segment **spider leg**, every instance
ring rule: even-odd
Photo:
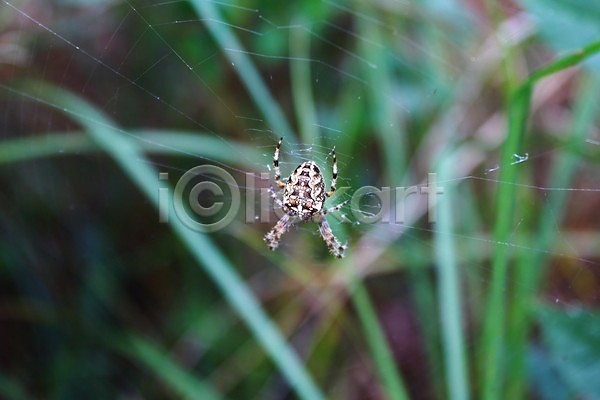
[[[264,239],[268,246],[270,250],[274,250],[278,247],[281,238],[294,223],[294,220],[288,214],[284,214],[281,218],[271,230],[265,235]]]
[[[348,200],[347,200],[335,206],[325,210],[321,211],[319,214],[323,216],[329,213],[334,212],[340,209],[344,206],[350,201]]]
[[[283,188],[285,185],[281,180],[281,174],[279,166],[279,160],[280,150],[283,138],[280,138],[276,147],[274,155],[273,164],[274,164],[275,176],[274,178],[275,182],[279,188]]]
[[[283,204],[282,200],[280,200],[274,190],[273,186],[270,186],[269,188],[269,192],[274,201],[280,208],[284,208],[284,204]]]
[[[337,160],[335,152],[335,147],[332,151],[333,158],[332,175],[332,180],[331,184],[330,191],[326,193],[326,197],[331,197],[335,192],[336,188],[336,184],[338,172],[337,165]]]
[[[318,222],[319,229],[320,233],[328,247],[331,254],[338,258],[344,258],[344,252],[347,247],[347,243],[343,245],[338,240],[334,235],[328,223],[325,218],[321,218]]]

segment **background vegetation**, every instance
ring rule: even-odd
[[[393,399],[600,398],[599,230],[599,98],[600,7],[594,3],[554,0],[488,1],[242,1],[234,3],[199,0],[160,2],[106,0],[0,1],[0,235],[0,398],[214,398]],[[444,187],[434,225],[428,221],[422,195],[403,202],[406,220],[401,224],[341,223],[329,217],[337,236],[350,242],[346,259],[330,258],[314,226],[302,225],[286,236],[278,252],[269,253],[261,238],[273,223],[244,222],[247,194],[257,199],[260,191],[244,183],[245,172],[268,173],[277,137],[285,137],[282,167],[285,176],[304,158],[330,165],[329,148],[337,148],[342,186],[422,186],[433,172]],[[171,212],[169,224],[159,223],[159,189],[170,190],[189,167],[217,164],[235,176],[244,201],[235,221],[219,232],[200,233],[188,228]],[[367,201],[359,208],[377,213],[377,201]],[[336,204],[350,195],[341,193],[329,204]],[[158,180],[159,172],[169,172],[169,180]]]

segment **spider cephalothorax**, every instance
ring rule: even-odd
[[[271,250],[277,248],[282,235],[295,223],[299,221],[307,222],[313,221],[318,223],[320,232],[330,251],[333,255],[339,258],[343,257],[346,246],[341,244],[335,237],[324,216],[329,213],[340,209],[346,202],[329,209],[323,209],[325,200],[333,195],[336,189],[337,171],[337,162],[335,151],[332,152],[333,158],[333,171],[331,188],[329,192],[325,192],[325,185],[323,176],[318,166],[312,161],[304,162],[296,168],[285,183],[282,182],[279,166],[279,157],[282,139],[278,142],[274,155],[275,181],[278,187],[284,190],[282,202],[271,187],[271,194],[275,201],[282,209],[284,214],[269,233],[264,238]]]

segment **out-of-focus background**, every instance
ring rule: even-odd
[[[10,399],[157,399],[161,398],[302,399],[574,399],[600,399],[600,169],[599,97],[600,89],[600,7],[597,2],[555,0],[485,1],[481,0],[273,1],[1,0],[0,17],[0,397]],[[315,160],[329,183],[335,146],[339,169],[338,190],[326,207],[350,200],[340,211],[327,217],[337,238],[349,246],[343,259],[331,257],[315,223],[299,223],[284,236],[278,249],[270,253],[262,239],[279,217],[267,192],[273,176],[273,153],[279,136],[284,138],[280,160],[284,178],[302,161]]]

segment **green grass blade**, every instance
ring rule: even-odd
[[[187,247],[202,268],[214,281],[219,287],[231,306],[236,310],[299,396],[304,399],[320,399],[324,398],[310,377],[293,349],[288,345],[246,284],[240,278],[232,265],[212,242],[207,235],[191,231],[174,215],[169,220],[172,229]],[[110,154],[136,185],[157,208],[159,187],[158,171],[151,167],[139,149],[129,136],[102,113],[84,100],[67,91],[42,82],[24,82],[17,89],[7,88],[62,111],[82,125],[98,145]]]
[[[166,354],[164,350],[143,338],[139,336],[130,335],[126,338],[116,337],[109,340],[111,345],[118,348],[121,352],[142,363],[150,369],[155,376],[166,384],[172,387],[186,399],[196,399],[201,400],[220,399],[224,397],[217,393],[209,386],[204,384],[199,380],[193,377],[188,371],[184,370],[179,366]]]
[[[255,147],[229,141],[225,142],[209,134],[192,131],[181,131],[144,129],[127,131],[139,141],[138,145],[142,151],[153,154],[163,154],[177,156],[198,157],[208,160],[243,165],[248,168],[252,168],[264,162],[263,153]],[[24,161],[41,157],[52,157],[85,153],[102,150],[89,136],[86,136],[84,132],[72,132],[66,133],[56,132],[33,136],[0,141],[0,164]]]
[[[385,389],[388,398],[396,400],[406,400],[409,398],[404,384],[399,373],[383,331],[366,289],[363,284],[357,277],[353,277],[351,282],[350,293],[351,299],[356,309],[360,321],[364,330],[367,341],[382,383]]]
[[[502,344],[502,337],[504,329],[504,314],[505,310],[503,295],[507,283],[509,251],[504,244],[508,240],[512,227],[512,216],[514,212],[514,203],[516,191],[516,186],[512,184],[517,180],[516,167],[511,166],[513,154],[518,153],[520,142],[524,133],[524,119],[528,112],[531,93],[531,86],[525,86],[522,90],[518,90],[510,105],[509,116],[509,133],[503,151],[499,181],[504,182],[498,189],[494,238],[496,244],[492,264],[491,286],[483,332],[483,362],[480,368],[483,373],[483,399],[496,399],[501,397],[500,382],[500,362],[499,358]]]
[[[370,42],[360,41],[361,53],[365,59],[370,60],[370,64],[363,66],[363,74],[367,77],[368,113],[371,117],[371,122],[380,138],[380,143],[384,144],[380,150],[383,154],[383,166],[386,173],[386,186],[400,185],[405,172],[406,158],[405,144],[408,142],[402,138],[403,126],[400,116],[394,111],[398,106],[393,102],[397,94],[392,93],[393,81],[387,59],[387,49],[381,45],[375,45],[371,43],[384,43],[383,27],[368,21],[362,17],[357,19],[362,38]],[[368,10],[363,14],[368,15]]]
[[[273,98],[243,47],[228,25],[222,23],[223,19],[219,12],[215,3],[211,1],[201,0],[189,0],[199,16],[204,19],[207,27],[221,48],[224,49],[225,56],[233,63],[235,70],[250,93],[254,101],[271,126],[275,138],[283,137],[286,142],[294,142],[294,136],[291,128],[279,106]]]
[[[492,263],[492,281],[483,331],[482,348],[482,363],[480,367],[483,372],[482,399],[497,399],[502,397],[502,371],[500,365],[500,357],[504,332],[505,315],[505,309],[503,296],[507,282],[508,270],[509,251],[504,244],[508,241],[511,232],[515,205],[517,168],[510,164],[514,161],[513,154],[520,154],[520,145],[524,135],[533,86],[542,78],[577,64],[590,56],[600,52],[600,41],[597,41],[574,53],[564,56],[547,66],[536,71],[512,94],[508,112],[508,135],[503,147],[499,180],[504,183],[498,189],[494,237],[495,245],[495,253]]]
[[[435,233],[435,241],[436,259],[439,281],[439,304],[442,327],[442,335],[445,358],[446,378],[448,390],[448,398],[458,400],[464,400],[469,398],[469,389],[465,355],[465,338],[462,330],[463,324],[463,317],[462,313],[460,280],[453,237],[454,228],[453,213],[453,201],[452,187],[446,187],[443,194],[437,202],[437,217]],[[445,155],[438,169],[438,180],[442,182],[452,182],[452,166],[455,162],[451,155]]]
[[[428,365],[435,366],[435,368],[431,368],[430,373],[432,384],[431,392],[433,398],[443,398],[445,380],[442,369],[437,367],[442,365],[443,357],[440,342],[440,337],[441,333],[439,329],[438,319],[437,295],[429,272],[429,267],[433,261],[427,256],[423,257],[423,254],[430,249],[419,249],[420,251],[408,250],[407,246],[403,246],[402,251],[407,258],[410,259],[408,274],[408,279],[411,283],[411,297],[415,305],[415,313],[418,317]],[[427,260],[427,264],[423,263]]]
[[[99,149],[90,138],[79,133],[51,133],[38,136],[17,138],[0,141],[0,164],[7,164],[44,157],[53,157],[71,154],[87,153]]]
[[[507,385],[509,398],[521,398],[525,396],[526,366],[526,359],[527,341],[531,323],[532,306],[544,268],[550,254],[543,252],[526,252],[521,254],[516,272],[514,300],[512,307],[512,315],[511,331],[509,336],[511,353],[512,366],[508,373]],[[578,93],[576,97],[570,140],[576,147],[585,141],[586,134],[596,117],[600,107],[600,79],[592,75],[584,75],[579,84]],[[552,248],[558,234],[555,225],[559,223],[565,210],[568,192],[564,191],[550,191],[540,213],[537,234],[533,235],[535,241],[528,247],[543,249]],[[579,157],[568,150],[556,160],[549,177],[548,187],[569,187],[579,164]]]
[[[304,20],[301,19],[295,23],[296,27],[290,30],[290,46],[291,58],[290,62],[291,72],[292,93],[297,117],[300,128],[300,133],[304,143],[307,143],[319,145],[319,138],[317,115],[313,99],[311,74],[310,49],[310,34],[304,27]]]

